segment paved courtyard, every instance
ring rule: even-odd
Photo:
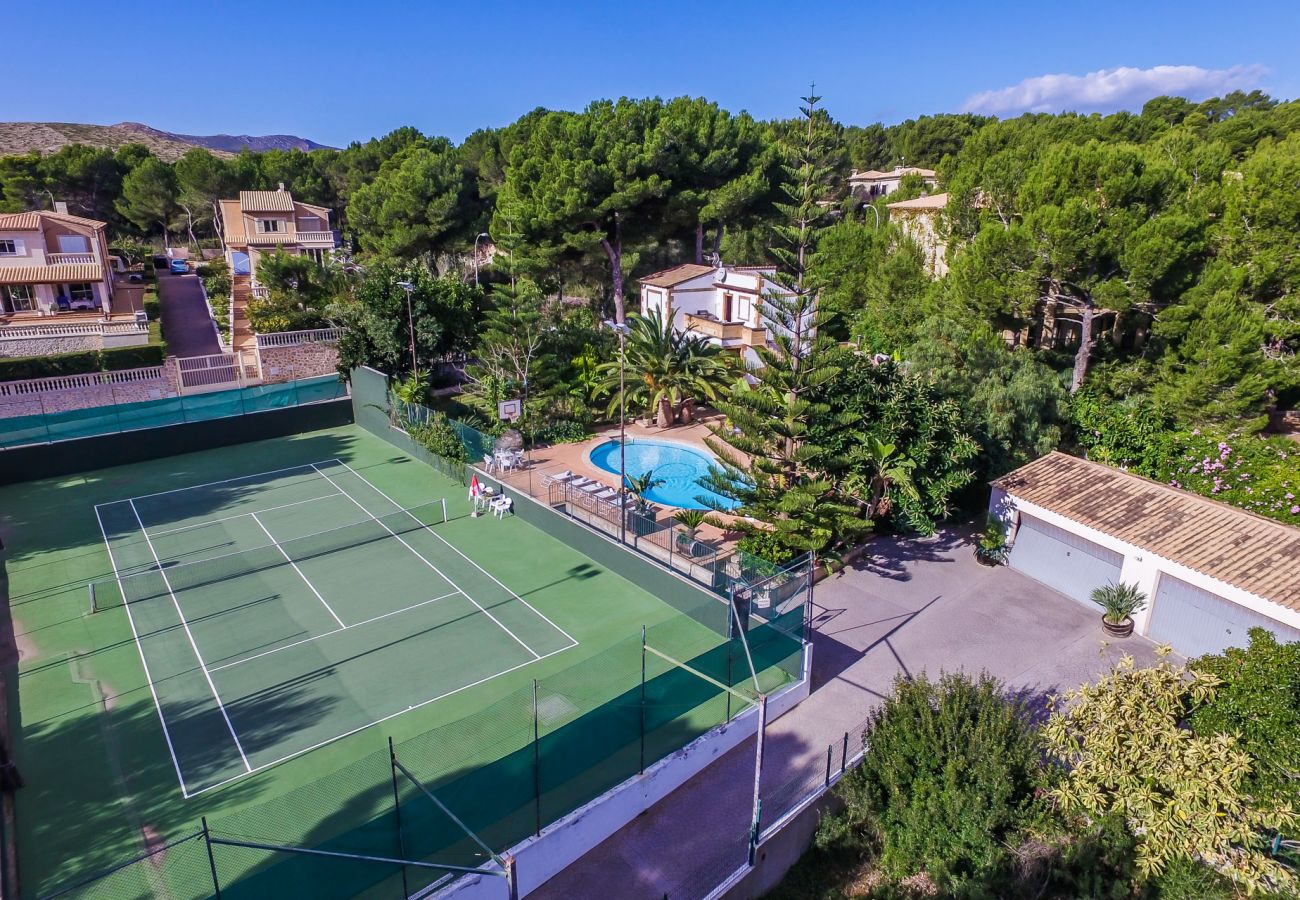
[[[990,672],[1033,701],[1097,676],[1127,651],[1142,664],[1155,661],[1154,646],[1140,636],[1104,644],[1099,613],[1007,567],[985,568],[974,561],[969,532],[947,531],[931,538],[883,538],[872,544],[873,553],[847,572],[819,583],[816,590],[813,694],[769,727],[763,787],[770,793],[805,774],[812,778],[825,767],[827,744],[838,743],[889,693],[895,676],[958,670]],[[604,897],[616,884],[619,897],[688,900],[702,896],[743,861],[745,834],[750,815],[754,747],[752,739],[731,752],[529,896],[546,899]]]

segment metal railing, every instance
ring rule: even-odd
[[[0,397],[22,396],[54,391],[89,388],[97,386],[158,380],[166,381],[165,367],[155,366],[112,371],[87,373],[5,382],[0,382]]]
[[[306,330],[261,334],[256,334],[256,344],[259,349],[273,347],[292,346],[307,343],[326,342],[330,343],[337,342],[343,333],[343,328],[325,328]]]
[[[199,389],[223,389],[238,385],[255,384],[261,381],[260,361],[256,352],[236,350],[231,352],[212,355],[180,358],[176,359],[180,386],[183,392]]]

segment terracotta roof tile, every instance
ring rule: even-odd
[[[642,285],[662,287],[670,287],[714,271],[714,266],[686,263],[669,268],[638,279]]]
[[[106,228],[106,223],[74,215],[47,211],[39,210],[18,213],[0,214],[0,228],[12,230],[38,230],[42,228],[42,220],[46,220],[85,227],[94,228]]]
[[[295,204],[289,191],[276,191],[241,191],[239,195],[239,203],[244,212],[292,212]]]
[[[1114,468],[1055,451],[992,482],[1012,496],[1057,513],[1157,555],[1291,609],[1300,611],[1300,529]]]
[[[929,210],[946,208],[949,194],[945,192],[887,204],[887,208],[891,210]]]

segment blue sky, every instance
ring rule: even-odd
[[[579,108],[595,97],[700,95],[761,118],[789,115],[812,80],[835,118],[848,123],[895,122],[918,115],[972,108],[1010,115],[1028,108],[1132,108],[1168,84],[1200,96],[1253,85],[1285,99],[1300,96],[1300,60],[1295,52],[1300,4],[1275,0],[1229,5],[1205,2],[936,2],[932,3],[756,2],[440,2],[230,0],[153,4],[75,0],[55,5],[14,3],[4,16],[5,71],[16,80],[0,98],[0,120],[113,123],[127,119],[182,133],[293,133],[339,147],[407,124],[458,140],[479,127],[504,125],[534,107]],[[83,16],[98,26],[56,29]],[[110,44],[101,79],[92,73]]]

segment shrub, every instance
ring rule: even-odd
[[[1271,633],[1259,627],[1250,630],[1248,648],[1230,648],[1220,655],[1209,655],[1193,661],[1189,668],[1215,676],[1220,682],[1213,698],[1195,710],[1189,720],[1196,734],[1236,734],[1241,746],[1255,761],[1246,783],[1249,791],[1262,800],[1300,807],[1300,784],[1295,775],[1300,762],[1300,643],[1280,644]]]
[[[100,352],[91,350],[40,357],[27,357],[8,359],[0,359],[0,381],[35,379],[96,372],[101,370]]]
[[[555,420],[545,422],[532,431],[530,436],[532,444],[555,444],[584,441],[590,434],[584,423],[571,420]]]
[[[996,519],[991,519],[979,539],[976,552],[980,559],[993,564],[1000,564],[1004,562],[1009,554],[1009,550],[1005,525]]]
[[[945,896],[980,896],[996,893],[995,886],[1009,870],[1007,843],[1032,812],[1040,761],[1037,738],[1021,704],[1005,698],[1001,683],[986,674],[975,680],[960,674],[946,674],[936,682],[924,677],[896,680],[893,694],[871,717],[867,735],[868,749],[861,765],[842,781],[838,790],[846,805],[845,814],[819,836],[819,841],[842,839],[849,834],[877,847],[880,871],[896,881],[925,871]]]
[[[108,349],[100,352],[102,368],[107,371],[158,366],[163,365],[166,355],[165,344],[149,344],[147,345]]]
[[[434,412],[428,421],[420,424],[408,422],[406,428],[408,434],[422,446],[434,454],[450,460],[464,462],[469,459],[458,434],[444,414]]]

